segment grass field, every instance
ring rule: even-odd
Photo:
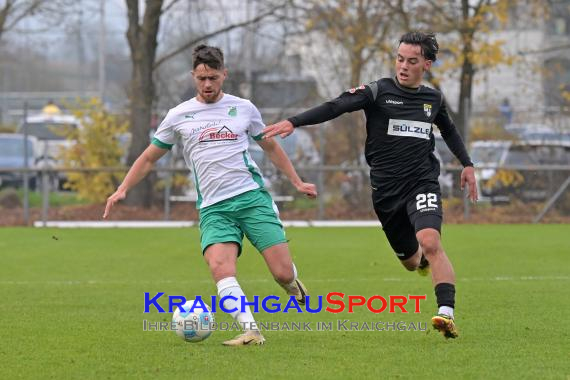
[[[197,344],[184,343],[173,332],[143,331],[143,320],[168,321],[171,314],[143,313],[144,292],[209,297],[217,292],[199,252],[199,237],[197,229],[0,229],[0,379],[37,378],[74,379],[150,379],[179,377],[188,378],[347,379],[388,378],[453,379],[570,378],[570,229],[568,225],[455,225],[444,228],[444,245],[458,276],[456,318],[461,338],[448,341],[434,331],[311,331],[266,331],[266,346],[231,348],[220,345],[236,333],[217,331],[207,340]],[[427,294],[420,314],[375,314],[361,309],[352,314],[260,313],[258,321],[323,322],[348,319],[355,322],[428,322],[436,310],[431,281],[404,270],[391,252],[381,231],[373,228],[289,229],[288,236],[301,277],[313,295],[324,295],[332,291],[369,296],[374,295]],[[248,243],[238,264],[239,280],[247,295],[284,295],[272,280],[263,261]],[[217,313],[217,321],[231,321],[228,315]]]

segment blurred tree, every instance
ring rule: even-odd
[[[379,0],[339,0],[332,2],[326,2],[318,0],[304,1],[302,8],[307,14],[306,28],[308,32],[318,31],[323,33],[330,39],[334,41],[346,51],[350,59],[349,70],[349,84],[353,86],[361,85],[361,77],[365,65],[375,58],[382,58],[394,48],[389,40],[390,31],[397,26],[397,22],[394,18],[395,13],[389,1]]]
[[[161,0],[146,0],[142,20],[139,0],[126,0],[128,11],[128,24],[127,37],[131,54],[132,74],[129,88],[130,110],[130,128],[132,135],[132,142],[129,149],[127,163],[131,165],[149,144],[152,112],[155,99],[155,84],[154,71],[163,63],[192,47],[199,42],[226,32],[255,23],[273,14],[279,9],[283,8],[286,2],[281,1],[274,5],[270,1],[268,8],[251,19],[226,25],[212,32],[206,32],[199,36],[191,38],[176,48],[157,59],[157,36],[159,32],[161,20],[166,13],[176,5],[180,0],[172,0],[168,2]],[[131,190],[127,200],[130,204],[150,207],[152,200],[152,191],[151,178],[147,177],[142,183]]]
[[[132,136],[127,161],[131,165],[142,152],[148,146],[152,112],[155,93],[153,77],[153,67],[156,58],[157,40],[162,12],[163,0],[146,0],[142,24],[140,21],[139,0],[126,0],[128,11],[128,23],[127,38],[131,54],[132,71],[130,84],[128,89],[130,102],[130,128]],[[152,189],[151,180],[148,176],[141,184],[133,189],[128,200],[135,204],[149,207],[152,200]]]
[[[38,15],[43,16],[35,19],[40,23],[48,26],[57,24],[65,16],[61,9],[66,9],[65,5],[69,5],[72,0],[5,0],[3,5],[0,8],[0,40],[2,40],[3,35],[7,32],[14,29],[21,21],[29,17]]]
[[[464,122],[468,105],[471,104],[474,77],[478,71],[494,67],[501,64],[513,65],[515,57],[504,52],[504,46],[506,41],[489,38],[491,32],[495,32],[505,26],[509,17],[509,9],[517,5],[517,1],[509,0],[428,0],[415,4],[415,20],[406,19],[410,22],[414,22],[416,28],[434,31],[438,34],[441,48],[440,55],[443,61],[441,65],[434,67],[428,75],[428,80],[438,89],[442,76],[448,75],[452,72],[458,72],[459,90],[459,103],[456,111],[451,107],[447,108],[458,127],[460,134],[465,138],[465,127]],[[408,29],[413,25],[408,24]]]
[[[373,0],[338,0],[334,1],[309,0],[295,2],[295,7],[303,12],[306,32],[321,34],[333,43],[334,48],[340,47],[348,60],[348,65],[342,65],[336,69],[336,81],[342,82],[346,89],[359,86],[362,82],[363,74],[367,66],[373,61],[381,61],[386,58],[394,47],[391,39],[393,30],[399,30],[400,26],[396,11],[399,1]],[[361,161],[363,142],[365,133],[363,116],[359,113],[344,118],[344,122],[335,129],[335,140],[345,144],[348,149],[348,153],[351,160],[356,163]],[[319,60],[327,60],[320,55]],[[329,62],[321,62],[322,66]],[[366,80],[376,79],[375,77]]]
[[[25,18],[35,13],[46,0],[21,1],[15,0],[6,0],[3,6],[0,10],[0,39],[2,39],[3,34],[14,27]]]

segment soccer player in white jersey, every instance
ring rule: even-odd
[[[275,280],[290,295],[294,295],[300,304],[305,304],[306,289],[297,276],[297,272],[290,255],[282,224],[279,218],[277,208],[270,195],[263,187],[263,179],[257,166],[248,153],[249,136],[253,137],[276,167],[285,174],[298,191],[312,198],[317,196],[315,185],[303,182],[297,174],[285,152],[274,139],[262,139],[262,131],[265,126],[258,110],[249,100],[223,93],[222,86],[227,76],[222,50],[215,47],[200,45],[193,51],[193,69],[192,74],[197,90],[197,96],[171,109],[160,125],[150,145],[136,160],[116,192],[108,198],[104,214],[105,219],[115,203],[125,198],[128,191],[146,176],[157,160],[161,157],[179,140],[182,144],[185,161],[194,174],[198,196],[197,205],[199,210],[202,252],[217,286],[219,297],[231,295],[239,300],[226,299],[223,306],[228,310],[237,309],[230,315],[245,328],[244,333],[223,343],[229,346],[263,344],[265,340],[257,327],[249,306],[241,313],[240,296],[245,296],[236,278],[236,261],[241,252],[241,246],[244,234],[262,255]]]

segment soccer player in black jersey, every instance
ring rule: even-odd
[[[430,267],[439,311],[432,319],[433,326],[447,338],[454,338],[458,336],[454,321],[455,291],[455,277],[453,268],[441,244],[442,207],[441,194],[438,178],[440,170],[439,163],[434,154],[433,124],[438,127],[445,142],[464,167],[461,176],[461,189],[467,184],[470,198],[474,203],[477,199],[473,165],[455,125],[448,114],[443,96],[439,91],[421,85],[424,72],[428,71],[435,60],[439,47],[434,35],[420,32],[410,32],[401,37],[395,66],[396,78],[386,78],[346,91],[338,97],[302,113],[267,127],[263,131],[266,139],[276,135],[285,137],[291,134],[295,127],[318,124],[335,118],[344,113],[365,110],[367,135],[365,153],[370,172],[373,205],[390,245],[406,269],[428,275]]]

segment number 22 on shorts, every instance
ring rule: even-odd
[[[416,197],[416,209],[419,210],[426,208],[436,208],[438,207],[437,202],[437,194],[433,193],[429,193],[425,194],[421,193],[423,194],[418,194]]]

